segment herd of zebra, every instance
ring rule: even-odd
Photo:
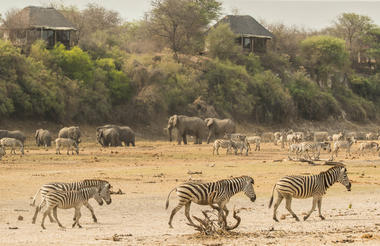
[[[110,195],[111,184],[107,181],[103,180],[92,179],[71,183],[49,183],[42,186],[37,192],[34,197],[31,205],[34,207],[38,194],[41,194],[41,200],[35,211],[32,221],[34,225],[38,214],[46,205],[41,224],[41,228],[45,229],[44,222],[47,215],[52,223],[56,221],[59,227],[64,228],[58,219],[57,212],[58,208],[64,209],[75,208],[73,228],[76,225],[81,228],[79,221],[81,214],[80,210],[83,205],[90,210],[94,222],[98,222],[92,207],[89,203],[89,199],[93,198],[97,201],[99,205],[103,205],[103,200],[110,205],[112,201]],[[169,199],[172,192],[175,191],[178,197],[178,204],[172,211],[168,223],[170,228],[172,228],[172,221],[175,214],[185,205],[185,215],[188,221],[191,225],[195,225],[190,216],[190,206],[192,202],[201,205],[208,205],[217,210],[219,215],[224,218],[228,217],[229,211],[226,205],[234,194],[242,192],[254,203],[256,199],[256,194],[254,188],[254,179],[248,175],[234,178],[205,183],[199,182],[189,182],[181,184],[170,191],[166,200],[166,210],[169,206]],[[351,183],[347,175],[347,170],[344,164],[338,164],[325,171],[315,175],[301,176],[286,176],[282,178],[274,185],[269,204],[270,209],[274,199],[274,191],[276,191],[277,199],[274,205],[273,215],[273,219],[278,222],[276,212],[282,200],[286,198],[286,208],[295,219],[299,221],[297,215],[292,211],[291,206],[292,198],[306,198],[313,197],[312,207],[308,214],[304,217],[304,221],[308,218],[318,203],[319,217],[323,220],[325,219],[321,212],[322,197],[326,192],[329,187],[338,182],[345,186],[349,192],[351,189]],[[54,219],[50,214],[53,212]]]
[[[261,141],[272,142],[276,145],[281,145],[282,150],[288,145],[288,155],[291,160],[294,154],[296,158],[303,157],[310,160],[311,159],[318,160],[322,149],[330,153],[331,151],[331,160],[338,156],[339,150],[346,149],[346,155],[351,155],[351,149],[353,144],[357,143],[357,134],[352,133],[347,135],[341,132],[337,134],[329,135],[328,132],[316,132],[312,135],[301,132],[293,132],[292,130],[288,131],[278,132],[272,133],[264,133],[260,136],[248,136],[239,133],[225,134],[223,138],[215,140],[213,146],[213,154],[219,154],[219,148],[223,148],[227,149],[226,154],[228,154],[232,148],[237,155],[239,149],[241,155],[244,149],[247,156],[250,149],[251,151],[251,144],[255,144],[255,151],[260,151]],[[366,138],[367,142],[361,142],[358,148],[359,155],[363,155],[368,150],[374,150],[379,153],[380,146],[376,141],[370,141],[379,137],[373,133],[367,133]]]

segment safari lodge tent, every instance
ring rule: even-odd
[[[248,15],[227,15],[218,22],[215,26],[221,23],[228,23],[232,32],[238,36],[237,41],[242,46],[245,51],[258,53],[262,53],[266,52],[267,41],[273,39],[274,35],[252,17]]]
[[[28,6],[17,13],[4,29],[4,37],[9,40],[15,45],[24,49],[29,47],[34,42],[39,39],[45,40],[49,49],[59,42],[69,48],[73,46],[77,43],[76,33],[76,29],[70,21],[64,17],[62,13],[51,7],[45,8],[44,7]]]

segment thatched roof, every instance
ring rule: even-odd
[[[270,38],[270,39],[274,37],[274,35],[252,17],[248,15],[227,15],[216,24],[221,23],[227,23],[230,25],[230,29],[236,34],[244,36],[259,37],[266,38]]]
[[[51,7],[45,8],[44,7],[28,6],[21,10],[19,14],[20,18],[23,18],[23,22],[25,23],[27,28],[41,28],[57,30],[75,30],[74,26],[69,20],[64,17],[62,13]]]

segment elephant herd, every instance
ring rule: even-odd
[[[226,134],[231,134],[236,132],[236,128],[235,124],[231,119],[227,119],[207,118],[204,120],[198,117],[191,117],[183,115],[174,115],[169,118],[168,123],[167,129],[169,134],[169,140],[172,141],[172,133],[175,129],[177,133],[177,140],[179,145],[183,141],[184,144],[187,144],[187,135],[195,137],[195,144],[202,144],[202,139],[207,137],[207,143],[210,143],[211,138],[215,138],[215,139],[223,137]]]

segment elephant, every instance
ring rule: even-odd
[[[174,115],[169,118],[167,127],[169,134],[169,140],[172,141],[172,131],[174,127],[177,131],[177,141],[180,146],[182,139],[184,144],[187,144],[187,140],[186,136],[188,135],[196,137],[195,138],[195,144],[202,144],[202,137],[204,137],[206,133],[207,129],[206,124],[201,118],[197,117],[190,117],[183,115]]]
[[[20,140],[24,146],[24,142],[26,139],[26,137],[24,133],[18,130],[12,131],[4,130],[0,130],[0,139],[3,138],[7,137],[10,138],[14,138]]]
[[[135,133],[130,127],[126,126],[121,126],[109,124],[110,125],[105,125],[97,128],[97,134],[102,129],[112,128],[116,130],[118,132],[119,136],[119,139],[120,145],[123,141],[125,146],[129,146],[130,144],[133,146],[135,146]]]
[[[234,122],[230,119],[224,119],[210,118],[206,118],[205,121],[208,131],[207,144],[209,144],[211,137],[218,138],[222,137],[226,134],[236,133],[236,127]]]
[[[47,147],[51,146],[51,143],[52,139],[51,135],[49,131],[44,129],[38,129],[37,131],[36,129],[35,137],[37,146],[42,146],[40,145]]]
[[[102,128],[97,131],[97,139],[100,144],[105,147],[111,146],[115,147],[116,146],[121,146],[121,143],[119,138],[119,134],[115,128]]]
[[[79,127],[75,126],[70,126],[72,127],[64,127],[60,130],[58,134],[58,138],[69,138],[75,140],[78,145],[81,141],[80,139],[81,135]]]

